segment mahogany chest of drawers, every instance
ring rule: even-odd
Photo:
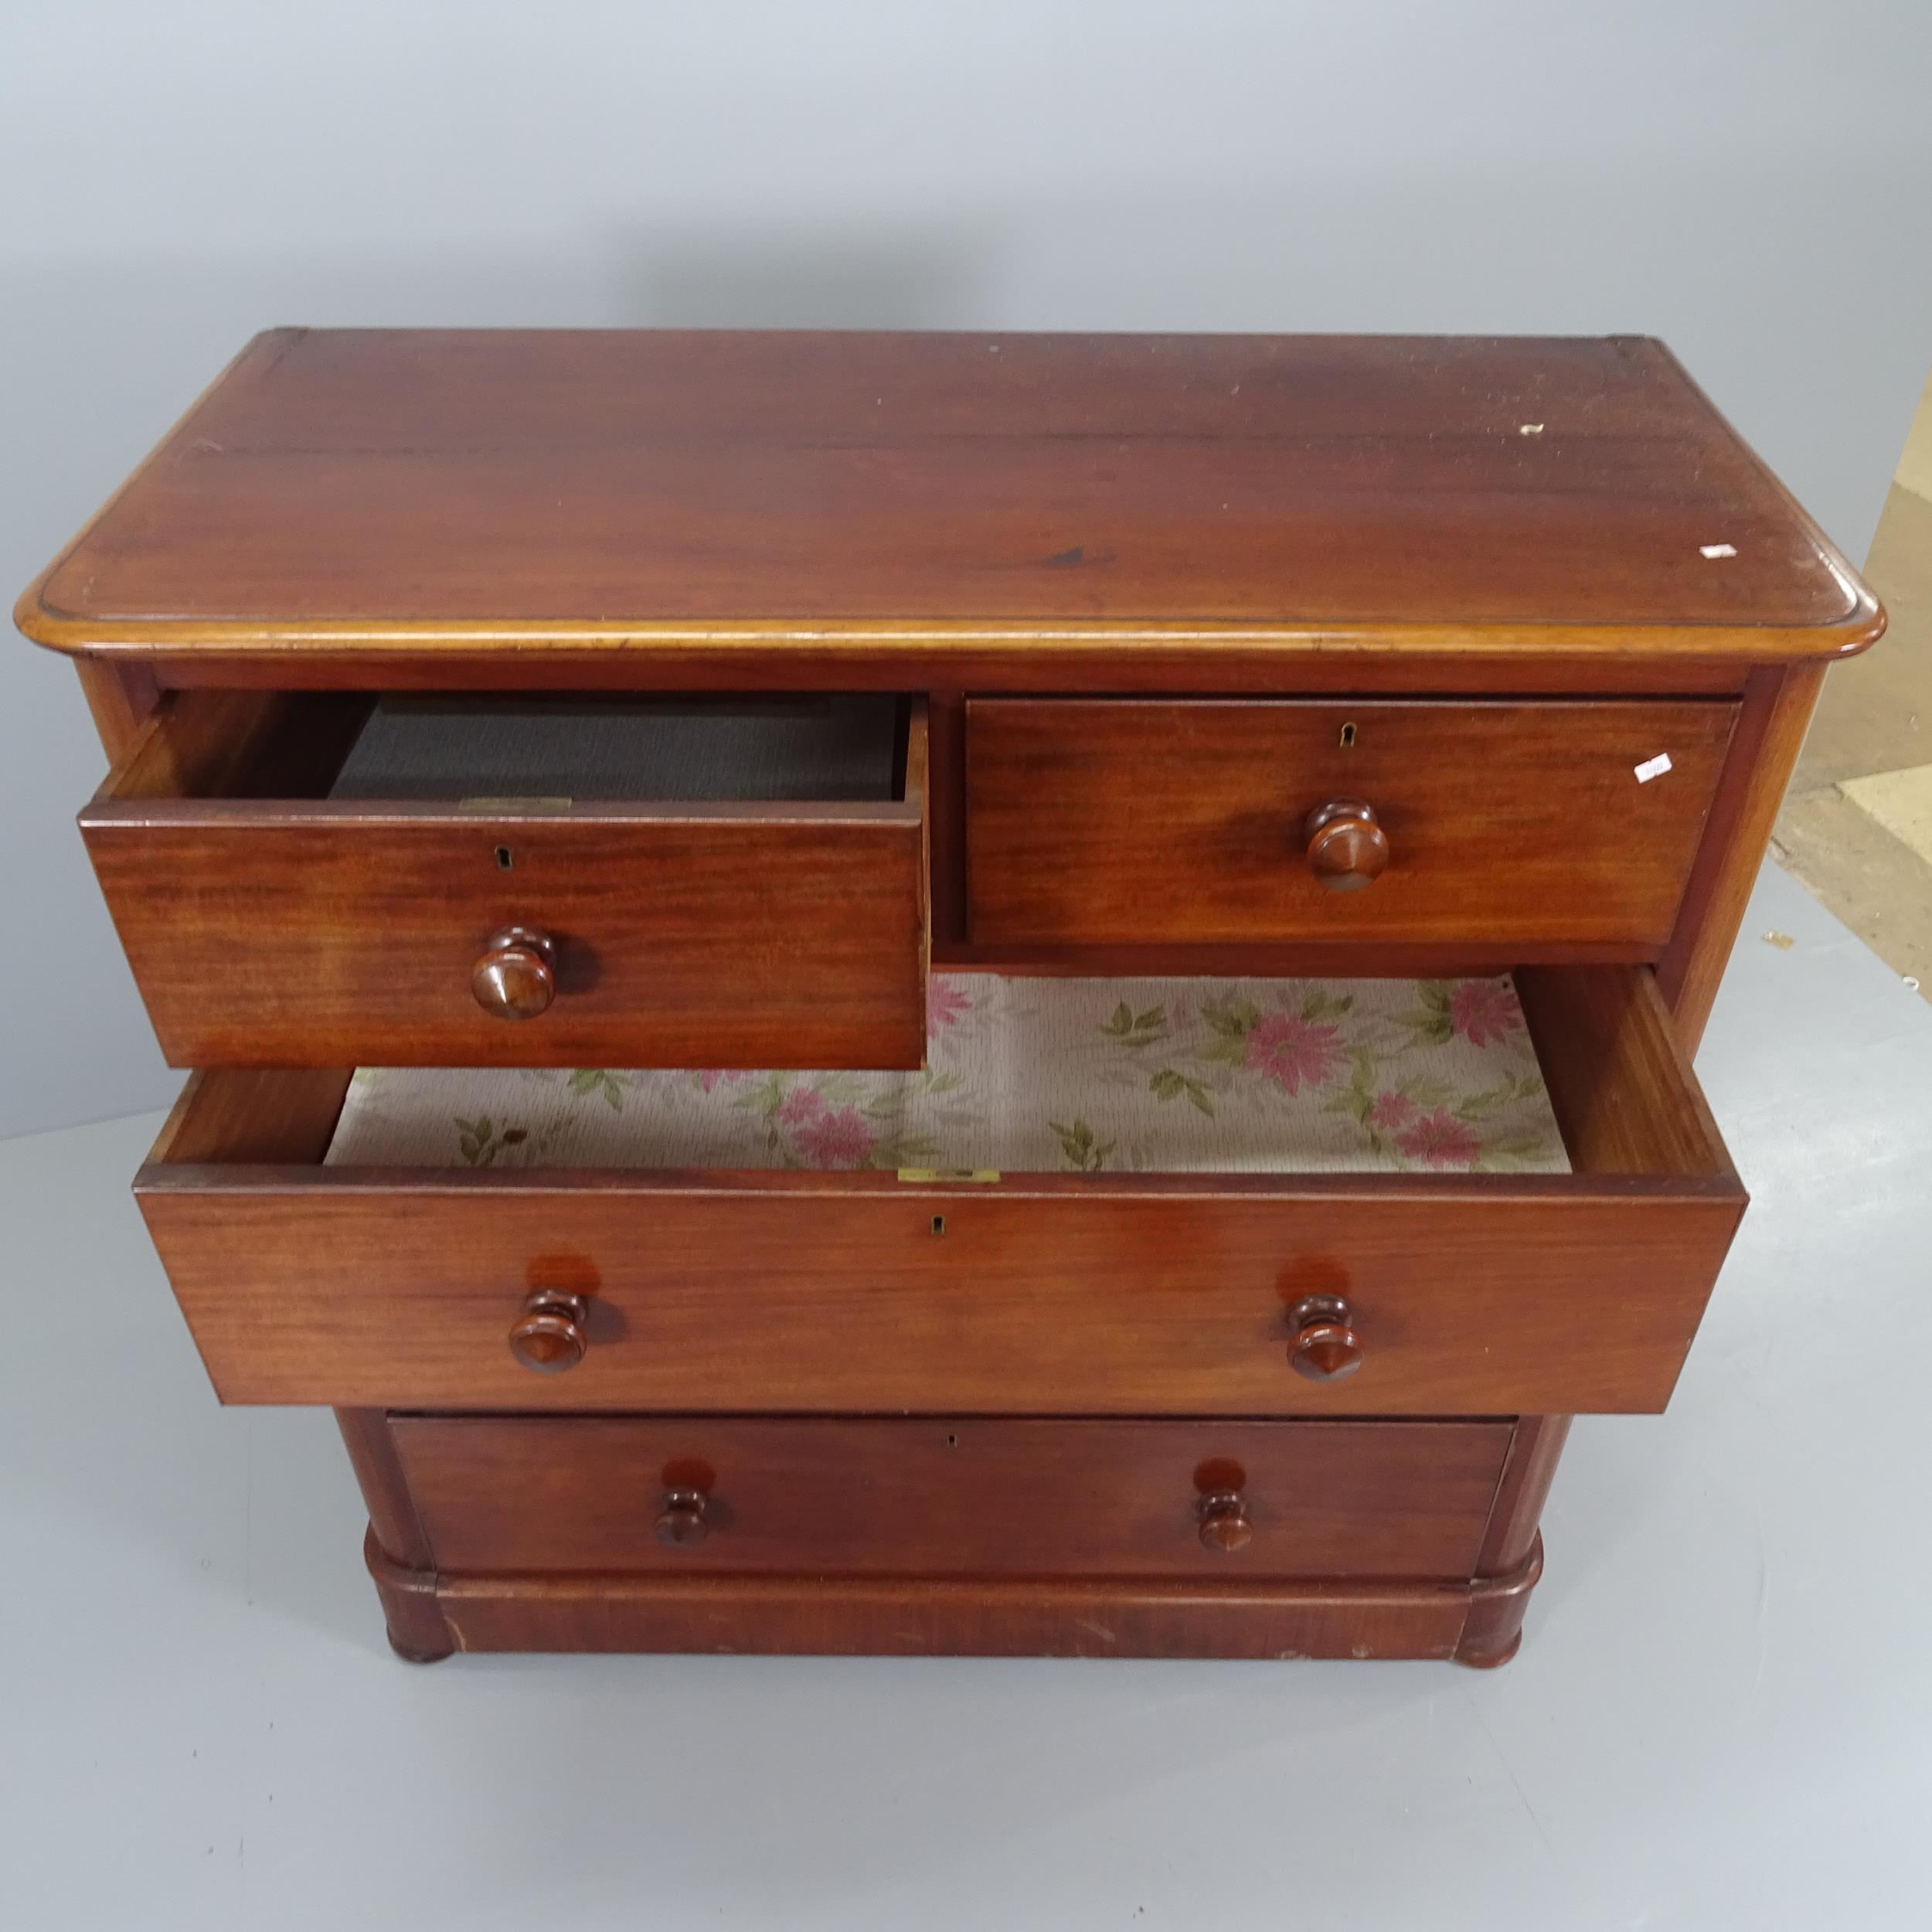
[[[368,1556],[396,1649],[663,1649],[1507,1658],[1542,1560],[1536,1523],[1573,1413],[1662,1409],[1746,1202],[1689,1064],[1825,666],[1883,628],[1870,594],[1654,341],[285,330],[258,338],[18,607],[27,634],[74,656],[113,767],[81,829],[162,1046],[192,1077],[135,1186],[159,1253],[221,1400],[333,1406],[369,1505]]]

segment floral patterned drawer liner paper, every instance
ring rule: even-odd
[[[839,1169],[912,1166],[1027,1172],[1569,1172],[1512,982],[1505,977],[1449,981],[1034,978],[957,973],[930,980],[928,1066],[922,1072],[362,1069],[355,1074],[327,1158],[330,1165]]]

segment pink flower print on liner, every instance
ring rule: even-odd
[[[1452,1031],[1466,1037],[1473,1046],[1481,1047],[1502,1039],[1523,1026],[1521,1014],[1509,991],[1498,982],[1488,980],[1469,980],[1458,984],[1451,992],[1449,1010]]]
[[[1393,1090],[1378,1094],[1369,1106],[1366,1116],[1369,1126],[1384,1134],[1396,1134],[1410,1126],[1419,1118],[1419,1110],[1414,1100],[1406,1095]]]
[[[742,1070],[707,1070],[697,1072],[695,1077],[699,1089],[708,1095],[713,1092],[721,1081],[735,1083],[741,1081],[748,1076]]]
[[[1469,1168],[1481,1151],[1481,1139],[1471,1128],[1443,1107],[1421,1117],[1397,1134],[1396,1144],[1404,1156],[1434,1168]]]
[[[935,977],[929,981],[927,1008],[927,1031],[929,1037],[936,1036],[942,1029],[955,1026],[962,1015],[971,1009],[971,1002],[953,983],[945,978]]]
[[[865,1165],[876,1144],[876,1135],[857,1110],[848,1105],[833,1111],[825,1111],[821,1102],[819,1113],[809,1123],[798,1128],[793,1136],[795,1145],[815,1166],[828,1168],[855,1168]]]
[[[803,1127],[823,1117],[828,1111],[825,1101],[818,1090],[807,1086],[794,1087],[774,1110],[774,1117],[778,1124],[787,1128]]]
[[[1336,1042],[1337,1028],[1276,1012],[1264,1015],[1253,1024],[1246,1037],[1245,1066],[1275,1080],[1290,1096],[1297,1094],[1302,1084],[1319,1085],[1341,1066],[1344,1053]]]

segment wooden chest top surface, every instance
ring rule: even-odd
[[[254,340],[94,522],[20,601],[17,621],[44,644],[188,659],[307,648],[342,655],[712,644],[805,652],[834,641],[1017,649],[1068,638],[1308,650],[1595,651],[1768,661],[1855,650],[1883,624],[1869,592],[1658,344],[1651,339],[282,329]]]

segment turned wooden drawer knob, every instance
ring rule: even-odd
[[[1332,891],[1363,889],[1383,872],[1389,859],[1389,844],[1373,807],[1359,800],[1342,799],[1322,804],[1308,814],[1304,825],[1308,863],[1320,883]]]
[[[654,1529],[657,1540],[668,1546],[691,1549],[703,1543],[709,1532],[706,1492],[695,1488],[673,1488],[665,1490],[661,1512]]]
[[[509,1332],[509,1345],[514,1358],[524,1367],[539,1373],[560,1373],[574,1367],[583,1358],[589,1341],[584,1325],[588,1304],[584,1295],[556,1289],[538,1288],[526,1297],[520,1317]]]
[[[1212,1553],[1231,1554],[1245,1546],[1252,1538],[1253,1529],[1243,1494],[1239,1489],[1209,1492],[1201,1498],[1199,1507],[1199,1536],[1202,1546]]]
[[[552,937],[534,928],[512,923],[492,932],[472,971],[471,988],[484,1010],[507,1020],[534,1019],[549,1008],[555,995],[556,945]]]
[[[1349,1303],[1338,1296],[1306,1296],[1290,1311],[1290,1321],[1294,1332],[1288,1348],[1289,1362],[1297,1372],[1316,1381],[1336,1381],[1352,1374],[1362,1365],[1365,1349],[1354,1326]]]

